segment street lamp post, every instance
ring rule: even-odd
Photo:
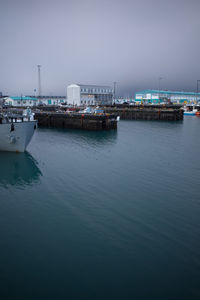
[[[197,80],[197,90],[196,101],[198,98],[198,85],[200,81],[200,80]]]
[[[159,77],[159,95],[158,93],[159,99],[158,98],[159,102],[160,104],[160,83],[163,78],[164,77]]]
[[[113,85],[114,85],[113,94],[113,99],[115,103],[116,91],[116,82],[114,82]]]
[[[38,94],[39,102],[41,105],[41,72],[40,74],[41,65],[37,65],[38,71]]]

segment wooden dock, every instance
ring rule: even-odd
[[[82,130],[97,130],[95,131],[106,130],[117,129],[117,116],[113,114],[104,114],[100,115],[90,114],[72,113],[62,112],[36,112],[35,114],[35,118],[38,122],[38,126],[44,127],[59,128],[84,129]]]

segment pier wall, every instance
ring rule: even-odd
[[[147,120],[170,121],[176,121],[183,120],[183,110],[181,105],[121,105],[105,106],[101,106],[105,113],[105,114],[101,116],[92,114],[84,114],[84,118],[78,111],[84,108],[76,107],[71,108],[67,107],[50,106],[38,107],[32,109],[36,114],[36,118],[38,118],[39,126],[59,127],[68,128],[76,128],[96,130],[108,129],[112,129],[117,127],[116,120],[116,116],[120,116],[120,120]],[[13,111],[21,111],[22,114],[22,108],[12,108]],[[70,108],[71,112],[67,112]]]
[[[73,129],[94,130],[98,131],[101,130],[106,130],[117,129],[117,123],[116,116],[114,115],[105,115],[107,114],[101,115],[80,114],[74,113],[51,113],[41,112],[39,113],[35,113],[35,118],[38,122],[38,126],[50,127],[55,128],[69,128]]]
[[[155,120],[168,121],[172,121],[183,120],[183,111],[181,107],[175,106],[145,106],[139,105],[141,106],[121,106],[105,107],[103,108],[106,113],[113,113],[121,117],[120,118],[120,119],[125,120]]]
[[[117,104],[119,105],[107,106],[101,106],[105,113],[112,114],[119,116],[121,120],[151,120],[170,121],[174,121],[183,120],[183,114],[182,105],[135,105]],[[63,111],[63,112],[69,108],[63,107],[44,107],[40,109],[43,111],[55,111],[58,109]],[[79,111],[80,109],[79,107],[75,107],[73,111]]]

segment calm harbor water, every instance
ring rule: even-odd
[[[69,130],[38,129],[25,154],[0,153],[0,299],[112,299],[200,299],[200,160],[199,156],[200,142],[199,135],[200,117],[185,117],[183,122],[120,121],[117,131],[107,132],[89,132]]]

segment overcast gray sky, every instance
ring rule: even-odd
[[[117,94],[130,96],[141,89],[158,89],[158,78],[163,77],[160,88],[167,89],[186,90],[191,91],[196,89],[196,83],[200,76],[200,0],[85,0],[0,0],[0,36],[1,40],[0,53],[0,91],[12,95],[33,94],[34,88],[38,89],[37,76],[37,65],[41,64],[42,95],[65,95],[67,85],[71,83],[78,83],[112,85],[117,81]]]

